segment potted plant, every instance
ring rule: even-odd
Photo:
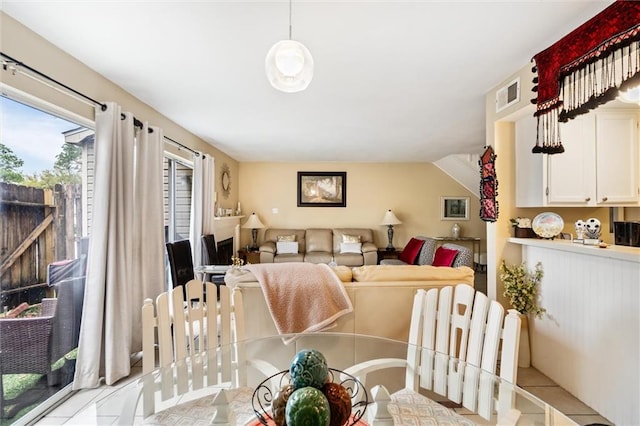
[[[509,221],[514,230],[514,236],[517,238],[534,238],[535,234],[532,229],[531,219],[527,218],[518,217],[516,218],[511,218]]]
[[[532,314],[539,318],[547,311],[538,304],[538,288],[543,276],[542,264],[539,261],[531,272],[524,262],[518,265],[507,265],[503,259],[500,265],[500,273],[499,277],[504,286],[504,296],[508,297],[513,308],[519,312],[521,320],[521,329],[519,359],[518,365],[521,367],[530,367],[530,349],[528,327],[528,315]]]

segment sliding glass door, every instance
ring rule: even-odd
[[[3,424],[35,416],[31,410],[47,408],[39,404],[61,397],[57,394],[73,381],[84,290],[84,281],[93,195],[94,132],[90,123],[83,119],[73,120],[64,110],[52,111],[52,105],[41,103],[48,111],[38,108],[38,101],[30,98],[28,104],[2,96],[0,100],[0,217],[1,221],[0,280],[0,344],[1,401]]]

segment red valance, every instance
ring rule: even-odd
[[[538,76],[534,78],[537,110],[534,115],[538,117],[538,139],[532,152],[553,154],[563,152],[558,126],[558,121],[564,122],[615,98],[619,91],[640,83],[640,1],[619,0],[548,48],[533,57]]]

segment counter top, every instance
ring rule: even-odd
[[[640,263],[640,248],[616,245],[609,245],[605,248],[601,248],[597,246],[592,246],[579,244],[566,240],[551,240],[532,238],[518,238],[510,237],[507,242],[517,244],[551,249],[553,250],[564,251],[588,255]]]

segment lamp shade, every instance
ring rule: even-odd
[[[395,216],[393,212],[389,209],[385,214],[385,215],[381,224],[382,225],[395,225],[403,223]]]
[[[281,40],[272,46],[267,55],[265,61],[265,68],[268,80],[273,87],[281,91],[291,93],[298,92],[306,89],[310,83],[313,77],[313,58],[307,48],[300,42],[293,40]]]
[[[265,227],[263,223],[260,220],[258,216],[254,213],[252,213],[249,217],[247,221],[242,225],[242,228],[257,229],[261,229]]]

